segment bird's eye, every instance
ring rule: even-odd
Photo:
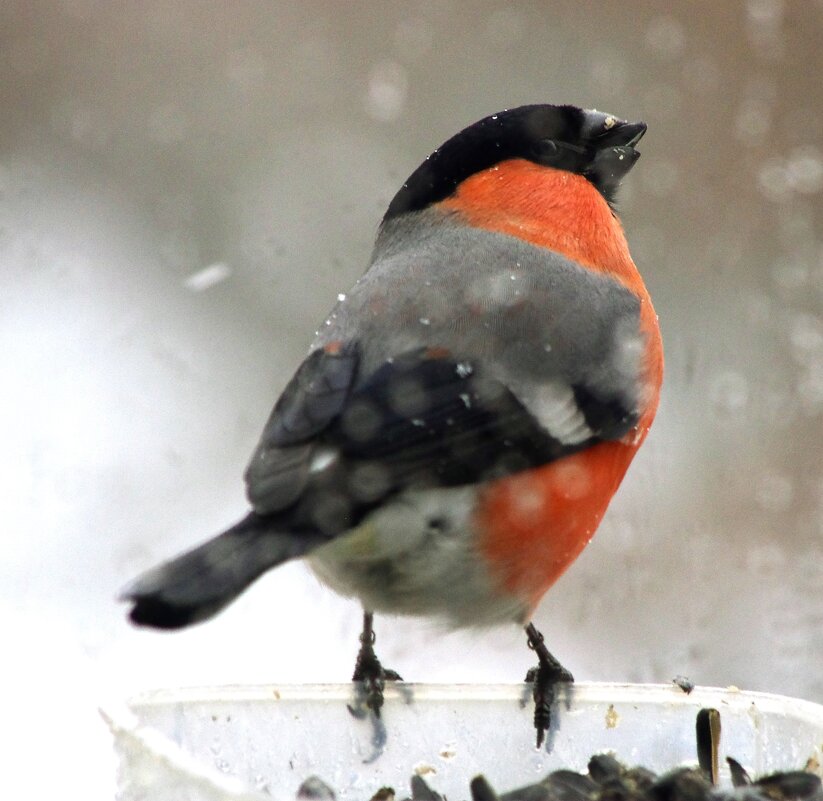
[[[560,152],[560,148],[557,142],[552,139],[541,139],[534,144],[533,148],[534,156],[534,160],[538,163],[546,165],[551,165],[555,163],[559,156]]]
[[[555,168],[568,170],[574,172],[580,169],[586,158],[586,151],[582,146],[576,145],[561,140],[545,138],[536,142],[533,148],[533,159],[536,163]]]

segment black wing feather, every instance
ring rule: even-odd
[[[603,421],[599,431],[587,440],[567,445],[552,437],[507,386],[487,374],[480,363],[432,355],[423,348],[386,362],[352,389],[333,384],[336,403],[323,405],[323,415],[337,409],[322,429],[316,430],[320,414],[300,415],[300,394],[314,398],[330,372],[339,376],[344,371],[336,356],[310,357],[287,390],[287,401],[279,401],[247,473],[248,493],[257,513],[271,513],[292,531],[321,532],[331,537],[354,526],[388,497],[408,489],[458,486],[503,477],[566,456],[605,438],[621,437],[637,417],[614,401],[601,402],[591,393],[575,393],[585,405],[586,416]],[[356,380],[356,355],[345,369]],[[289,414],[287,429],[278,419],[280,413]],[[302,439],[311,429],[310,442]]]
[[[281,447],[305,442],[325,428],[328,424],[342,409],[353,383],[359,360],[359,352],[356,342],[335,350],[322,349],[312,352],[297,371],[279,398],[263,432],[261,444]]]

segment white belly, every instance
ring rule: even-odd
[[[308,562],[319,578],[342,595],[359,598],[367,611],[437,617],[452,627],[480,626],[522,621],[527,605],[504,589],[495,578],[478,552],[471,526],[471,513],[476,491],[470,487],[409,492],[399,495],[386,507],[373,512],[359,527],[311,553]]]

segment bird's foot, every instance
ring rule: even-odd
[[[358,693],[366,709],[371,710],[378,718],[384,702],[384,692],[386,681],[402,681],[402,677],[397,672],[383,667],[371,646],[363,647],[358,656],[356,667],[351,680],[359,684]]]
[[[551,709],[554,703],[558,685],[572,683],[574,679],[572,674],[549,652],[545,645],[543,635],[530,623],[526,628],[529,646],[538,655],[538,665],[528,671],[525,681],[534,685],[532,693],[535,706],[534,715],[534,726],[536,730],[536,746],[540,748],[551,723]]]
[[[363,630],[360,636],[361,645],[357,658],[352,680],[358,685],[357,692],[358,697],[357,710],[349,707],[350,711],[356,716],[361,717],[371,710],[378,719],[384,702],[384,689],[387,681],[402,681],[402,677],[395,671],[384,668],[376,655],[374,648],[375,636],[372,626],[372,613],[365,613]]]

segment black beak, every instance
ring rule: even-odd
[[[634,122],[616,121],[613,126],[597,138],[596,143],[598,150],[613,147],[622,147],[633,148],[645,134],[647,127],[644,122]]]
[[[632,147],[637,144],[646,132],[648,126],[643,122],[637,122],[633,123],[625,123],[621,128],[621,135],[628,137],[628,138],[624,145]]]
[[[644,122],[633,122],[616,121],[615,125],[596,138],[596,153],[586,174],[600,190],[609,203],[613,203],[619,184],[640,157],[640,152],[634,148],[648,128]]]

